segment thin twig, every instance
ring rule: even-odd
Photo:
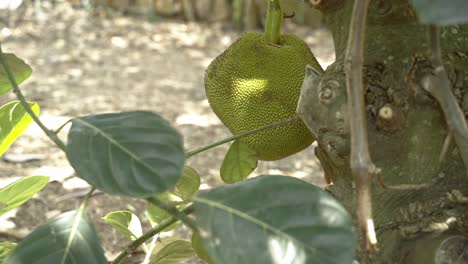
[[[446,136],[443,146],[440,153],[438,161],[439,161],[439,164],[443,162],[445,158],[452,140],[453,136],[452,131],[449,131]]]
[[[418,190],[427,188],[431,186],[430,184],[407,184],[391,185],[386,185],[381,174],[377,174],[377,179],[379,184],[383,189],[392,190]]]
[[[199,153],[218,146],[224,144],[228,142],[233,141],[246,136],[260,132],[264,130],[271,129],[284,125],[291,122],[298,121],[300,120],[299,116],[295,115],[293,117],[276,122],[253,130],[244,132],[221,140],[196,149],[191,151],[186,152],[186,158],[188,158],[195,155]]]
[[[440,31],[437,26],[431,25],[429,28],[429,37],[432,56],[432,62],[434,69],[432,73],[422,77],[421,82],[422,87],[430,93],[438,102],[444,113],[446,121],[448,126],[448,130],[453,132],[453,136],[460,152],[463,161],[465,166],[465,172],[468,176],[468,128],[466,124],[465,116],[460,108],[456,99],[451,90],[450,82],[442,61],[440,41]]]
[[[347,46],[345,61],[346,81],[348,97],[348,109],[350,118],[351,136],[351,144],[350,165],[352,173],[355,179],[357,202],[357,216],[361,239],[360,247],[363,252],[367,252],[371,254],[376,250],[377,239],[376,239],[372,215],[371,196],[371,176],[379,172],[370,158],[367,135],[363,80],[363,66],[365,29],[368,7],[370,0],[355,0],[353,10],[350,29]]]
[[[36,123],[45,133],[61,150],[66,151],[66,147],[64,143],[60,140],[56,134],[50,130],[42,123],[38,117],[33,111],[20,90],[7,63],[6,62],[3,57],[3,53],[0,42],[0,63],[3,67],[11,84],[13,87],[13,91],[16,95],[19,100],[26,111]]]
[[[122,263],[123,260],[130,254],[131,254],[139,247],[145,242],[150,239],[154,236],[173,224],[178,221],[178,219],[173,217],[163,221],[163,222],[138,238],[128,245],[126,249],[120,253],[112,263],[113,264],[117,264]],[[194,210],[193,206],[190,206],[181,211],[181,212],[185,214],[186,215],[193,213]]]

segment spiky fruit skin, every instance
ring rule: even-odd
[[[244,34],[210,64],[205,73],[205,87],[208,100],[214,112],[228,129],[234,134],[245,132],[291,117],[295,114],[307,63],[316,67],[318,63],[306,44],[296,36],[286,34],[282,35],[278,46],[268,44],[261,33],[249,32]],[[278,160],[303,150],[315,140],[302,121],[296,121],[276,128],[263,131],[240,139],[256,151],[259,160]]]

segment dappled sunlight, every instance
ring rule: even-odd
[[[163,79],[158,81],[159,82],[158,84],[162,86],[171,86],[169,87],[176,89],[174,90],[189,89],[193,89],[193,83],[189,82],[185,82],[181,80],[167,79]]]
[[[62,185],[63,185],[63,188],[68,190],[86,188],[90,188],[90,185],[85,181],[77,177],[74,177],[64,181]]]
[[[307,258],[304,249],[297,247],[291,240],[287,240],[277,237],[270,237],[268,240],[268,245],[269,251],[271,258],[271,263],[276,264],[286,264],[284,263],[293,264],[302,264],[306,263]]]
[[[212,111],[209,105],[208,100],[204,99],[200,101],[187,103],[183,108],[183,113],[177,116],[175,121],[177,125],[191,125],[199,127],[207,127],[221,125],[222,123]]]
[[[74,171],[72,167],[70,166],[62,166],[58,167],[52,166],[42,166],[37,169],[33,170],[32,174],[35,175],[42,175],[50,177],[50,181],[57,181],[61,182],[65,180],[65,179],[74,175]]]
[[[220,122],[214,118],[213,118],[209,116],[196,114],[195,113],[191,113],[189,114],[185,114],[178,116],[176,120],[176,124],[181,125],[191,125],[203,127],[207,127],[220,124]]]
[[[16,10],[23,2],[23,0],[0,0],[0,10],[6,10],[4,9],[12,10]]]

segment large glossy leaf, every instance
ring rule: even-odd
[[[3,58],[3,60],[8,66],[15,80],[18,85],[31,76],[32,72],[31,67],[22,60],[17,57],[13,54],[9,53],[0,54]],[[0,95],[9,91],[13,88],[4,68],[0,63]]]
[[[173,193],[180,198],[185,201],[189,200],[198,190],[200,186],[200,181],[201,183],[200,177],[196,170],[188,166],[185,166],[183,172],[182,176],[177,181],[175,189]]]
[[[151,255],[149,263],[152,264],[176,264],[180,263],[185,260],[196,255],[189,241],[183,240],[176,238],[172,237],[170,238],[164,239],[157,244]]]
[[[14,101],[16,102],[11,102],[5,105],[0,108],[0,155],[2,155],[9,147],[21,134],[29,125],[33,120],[25,110],[20,102]],[[39,107],[37,103],[29,103],[33,111],[37,116],[39,113]]]
[[[7,212],[22,205],[23,204],[33,197],[33,195],[43,189],[48,183],[50,177],[42,176],[30,176],[21,179],[1,189],[0,190],[0,216]]]
[[[257,166],[258,162],[255,151],[251,149],[248,145],[242,142],[237,140],[230,147],[221,166],[220,173],[222,180],[226,183],[233,183],[241,181],[245,179]]]
[[[71,128],[68,136],[67,155],[72,167],[76,170],[77,174],[93,186],[105,192],[118,195],[125,195],[135,197],[148,197],[172,189],[182,174],[185,157],[181,135],[164,119],[155,113],[140,111],[95,115],[73,119]]]
[[[49,264],[53,263],[80,264],[106,264],[107,262],[102,249],[94,227],[84,216],[77,214],[74,210],[58,216],[47,223],[37,228],[19,243],[16,248],[8,259],[6,264]],[[71,234],[73,239],[69,240]]]
[[[4,262],[7,258],[12,252],[15,249],[16,245],[16,244],[11,242],[5,241],[0,241],[0,263],[4,263]]]
[[[432,24],[444,25],[457,24],[468,23],[468,0],[449,0],[451,1],[443,0],[412,0],[419,18],[423,23]]]
[[[331,195],[317,187],[295,178],[282,176],[261,176],[235,184],[218,187],[195,197],[195,215],[206,250],[215,263],[242,264],[246,263],[267,264],[304,264],[309,263],[334,264],[351,263],[354,257],[356,237],[350,216],[345,210]]]
[[[129,239],[134,240],[142,235],[142,228],[140,220],[136,215],[129,211],[116,211],[110,213],[103,217],[103,220],[110,224],[118,231],[124,235]]]

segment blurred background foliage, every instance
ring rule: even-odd
[[[264,0],[65,0],[76,8],[83,8],[87,10],[95,16],[103,16],[126,15],[142,17],[152,21],[157,21],[162,19],[173,18],[183,19],[189,22],[223,23],[230,24],[241,30],[250,30],[261,29],[263,26],[268,1]],[[0,0],[0,18],[5,25],[9,26],[13,26],[29,16],[33,13],[38,14],[44,6],[55,6],[60,0]],[[289,20],[296,24],[304,25],[316,28],[321,26],[321,16],[319,12],[314,9],[310,8],[309,4],[301,0],[282,0],[282,7],[288,16],[294,16]]]

